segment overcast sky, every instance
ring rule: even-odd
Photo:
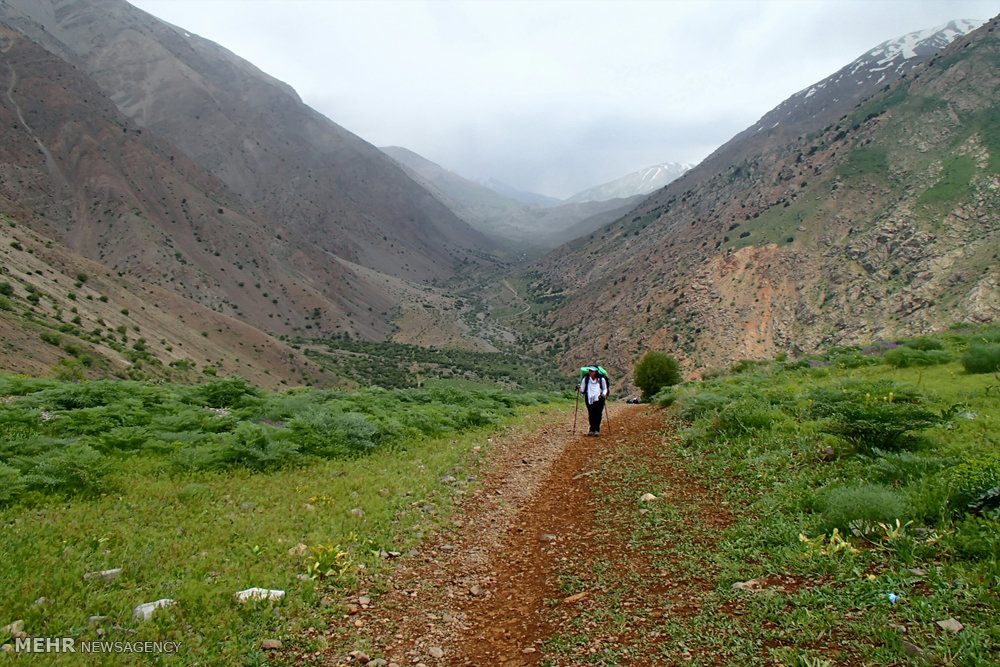
[[[790,95],[823,78],[882,41],[959,18],[987,19],[1000,12],[1000,0],[844,0],[600,2],[420,2],[249,0],[130,0],[133,4],[165,20],[217,42],[295,88],[305,102],[374,145],[401,145],[465,176],[480,179],[493,177],[519,188],[561,197],[661,161],[697,162]]]

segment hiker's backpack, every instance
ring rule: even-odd
[[[587,379],[587,384],[585,387],[589,386],[589,370],[597,370],[598,376],[604,378],[608,393],[610,393],[611,382],[608,372],[601,366],[596,365],[592,366],[580,367],[580,376],[581,380]]]

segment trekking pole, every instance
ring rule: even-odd
[[[605,400],[604,407],[605,419],[607,420],[608,432],[610,435],[612,431],[610,423],[610,413],[607,404],[607,400]]]
[[[575,436],[576,429],[578,410],[580,393],[577,389],[576,394],[576,405],[574,415],[573,433]]]

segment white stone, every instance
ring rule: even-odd
[[[238,601],[243,602],[250,600],[281,600],[285,595],[285,590],[266,589],[257,587],[253,587],[236,593],[235,595]]]
[[[19,619],[15,621],[10,624],[0,628],[0,633],[4,633],[14,635],[18,635],[23,632],[24,624],[24,620]]]
[[[112,581],[118,578],[122,572],[122,568],[115,568],[107,570],[85,573],[82,578],[85,580],[98,580],[108,582]]]
[[[964,629],[964,625],[954,618],[950,618],[945,620],[936,621],[936,624],[944,630],[946,630],[957,633],[962,631]]]
[[[647,493],[642,496],[641,496],[640,500],[643,502],[651,502],[657,500],[657,496],[654,496],[656,495],[649,493]]]
[[[149,620],[152,616],[155,610],[176,604],[175,600],[164,598],[157,601],[138,605],[134,610],[133,615],[133,619],[138,620]]]

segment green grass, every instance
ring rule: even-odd
[[[1000,334],[999,329],[964,326],[938,335],[907,341],[906,350],[946,352],[953,360],[930,366],[893,366],[880,355],[897,344],[837,348],[803,360],[738,365],[738,372],[672,387],[664,422],[680,426],[664,430],[662,443],[639,453],[626,444],[605,452],[593,477],[598,536],[613,536],[614,551],[595,543],[595,556],[561,560],[562,593],[591,590],[590,602],[573,611],[554,604],[550,611],[562,628],[546,645],[546,665],[627,665],[637,661],[700,665],[996,665],[1000,659],[1000,604],[995,591],[1000,578],[1000,507],[988,491],[1000,484],[1000,375],[967,374],[957,360],[970,345],[987,343]],[[851,411],[862,409],[869,426],[847,430],[852,439],[841,438],[829,427]],[[902,427],[894,453],[874,447],[863,436],[881,437]],[[959,634],[940,629],[935,622],[954,617],[966,627]],[[764,581],[755,592],[732,589],[734,582]],[[636,497],[647,490],[660,497],[655,503],[636,503]],[[921,649],[921,656],[909,655],[904,640]]]
[[[383,567],[378,551],[405,551],[445,516],[455,494],[465,488],[488,435],[520,415],[545,413],[550,396],[446,388],[352,393],[300,390],[271,395],[230,379],[199,386],[154,385],[136,382],[67,383],[7,377],[0,380],[0,478],[8,489],[19,478],[21,492],[1,499],[0,522],[5,528],[0,543],[0,626],[21,618],[29,635],[96,639],[99,627],[110,640],[181,640],[182,653],[162,660],[182,664],[266,664],[260,641],[277,637],[293,650],[317,649],[306,628],[324,628],[358,572]],[[311,551],[301,556],[288,553],[295,545],[339,545],[348,555],[344,577],[308,578]],[[286,590],[286,598],[278,603],[236,604],[232,595],[252,586]],[[178,604],[144,623],[131,620],[134,606],[162,598],[174,598]],[[84,573],[120,567],[123,574],[113,582],[84,581]],[[328,433],[322,416],[351,415],[353,429],[344,433],[336,420]],[[337,447],[310,450],[310,439],[326,433]],[[48,664],[79,664],[79,656],[50,657]],[[64,461],[65,453],[86,447],[88,455]],[[120,654],[106,664],[141,664]],[[218,451],[240,453],[244,458],[217,458]],[[87,624],[90,616],[108,616],[100,625]],[[444,474],[459,478],[455,484],[441,483]],[[335,601],[331,608],[320,602],[328,594]]]
[[[724,242],[724,247],[738,249],[751,245],[762,246],[771,243],[786,245],[808,233],[798,231],[799,226],[810,227],[812,223],[820,214],[820,203],[816,199],[814,192],[811,186],[803,190],[800,196],[790,201],[789,205],[776,204],[764,211],[757,217],[741,222],[739,226],[729,231],[725,235],[729,240]]]
[[[865,179],[871,177],[887,177],[889,168],[888,156],[886,150],[880,147],[866,147],[852,150],[849,154],[847,159],[839,168],[841,174],[847,179]]]
[[[685,571],[718,571],[717,590],[675,638],[697,644],[713,634],[731,635],[733,648],[743,641],[757,642],[752,653],[742,655],[729,648],[729,664],[758,664],[772,660],[801,665],[805,659],[830,659],[833,664],[923,664],[994,665],[1000,658],[1000,602],[994,593],[1000,578],[1000,505],[995,488],[1000,482],[1000,374],[967,374],[957,360],[969,346],[997,336],[996,327],[947,332],[918,342],[917,348],[941,348],[953,360],[931,366],[892,366],[879,356],[884,347],[838,350],[811,358],[811,363],[777,362],[744,372],[675,388],[670,414],[690,418],[678,444],[678,455],[709,489],[719,489],[736,516],[709,554],[693,547],[672,565]],[[903,425],[894,453],[871,445],[864,429],[846,429],[855,435],[843,439],[831,424],[863,407],[876,438]],[[730,583],[779,574],[799,581],[793,590],[770,589],[754,594],[728,590]],[[940,630],[934,621],[957,618],[966,626],[960,634]],[[651,539],[666,543],[682,534],[667,523]],[[903,639],[921,648],[923,658],[911,657],[903,648]],[[874,363],[835,363],[850,353]],[[738,626],[723,609],[740,609]],[[901,596],[896,604],[887,599],[889,592]]]
[[[971,193],[971,181],[976,172],[976,166],[972,157],[967,155],[956,155],[945,160],[941,177],[935,185],[922,193],[918,199],[918,203],[931,205],[944,204],[952,205],[959,201],[967,198]]]

